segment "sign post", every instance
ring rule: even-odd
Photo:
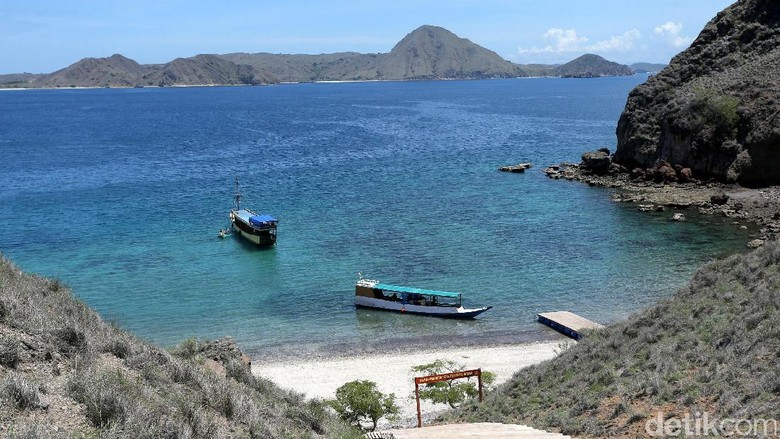
[[[467,378],[474,376],[478,376],[479,397],[479,401],[483,402],[483,387],[481,373],[481,369],[472,369],[474,370],[469,370],[419,377],[415,377],[415,393],[417,409],[418,428],[422,428],[421,405],[420,407],[419,386],[422,384],[431,384],[443,381],[449,381],[454,379]]]

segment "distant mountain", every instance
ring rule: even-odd
[[[0,87],[120,87],[210,85],[251,85],[290,82],[382,80],[419,80],[509,78],[535,76],[587,77],[630,75],[634,72],[626,66],[611,62],[595,55],[585,55],[563,65],[515,64],[502,58],[497,54],[441,27],[424,25],[408,34],[388,53],[366,54],[347,52],[320,55],[255,53],[232,53],[220,55],[199,55],[188,58],[178,58],[165,64],[142,65],[133,60],[117,54],[107,58],[86,58],[54,73],[42,75],[0,75]]]
[[[495,53],[455,34],[441,27],[425,25],[405,36],[388,54],[377,58],[378,79],[467,79],[504,78],[526,76],[520,67],[505,60]]]
[[[148,70],[135,61],[118,54],[105,58],[85,58],[65,68],[50,74],[38,77],[31,83],[35,86],[51,87],[134,87]]]
[[[629,76],[634,74],[634,71],[627,66],[609,61],[597,55],[591,54],[586,54],[575,59],[554,69],[555,76],[568,77],[585,78],[609,76]]]
[[[35,76],[26,86],[47,88],[52,87],[125,87],[191,85],[252,85],[278,82],[272,75],[250,66],[237,64],[213,55],[200,55],[190,58],[179,58],[163,65],[142,65],[133,60],[118,54],[105,58],[85,58],[65,68],[50,74]],[[16,85],[23,85],[17,81]]]
[[[667,64],[659,63],[651,63],[642,62],[638,63],[635,63],[628,66],[636,73],[654,73],[659,72],[668,65]]]
[[[214,55],[198,55],[190,58],[178,58],[164,65],[158,70],[156,69],[145,77],[145,85],[171,86],[192,85],[257,85],[278,82],[273,76],[249,65],[237,64]]]
[[[41,74],[23,73],[18,73],[14,74],[4,74],[0,75],[0,87],[15,86],[26,86],[40,76],[42,76]]]
[[[287,82],[340,81],[377,79],[376,62],[377,54],[363,54],[352,52],[343,52],[341,53],[313,55],[301,54],[288,55],[284,54],[258,53],[232,53],[217,56],[235,63],[248,65],[262,69],[272,75],[280,81]]]
[[[495,53],[440,27],[425,25],[415,30],[402,39],[388,54],[363,54],[352,52],[316,55],[289,55],[262,53],[232,53],[219,56],[235,63],[245,64],[264,69],[282,81],[293,82],[355,80],[397,80],[502,78],[526,76],[520,67],[505,60]]]

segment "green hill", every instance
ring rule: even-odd
[[[321,403],[305,400],[301,395],[278,388],[268,380],[254,377],[239,351],[229,343],[203,343],[191,340],[170,352],[143,341],[101,319],[96,313],[74,297],[60,282],[24,273],[0,256],[0,436],[19,438],[125,437],[130,438],[216,438],[236,437],[281,438],[360,437],[327,412]]]
[[[729,425],[727,420],[780,420],[780,308],[780,246],[776,242],[744,255],[738,255],[706,265],[695,274],[688,285],[669,299],[620,323],[588,334],[586,338],[554,359],[518,372],[510,381],[488,396],[484,404],[470,404],[450,417],[460,421],[483,421],[528,424],[536,428],[557,430],[570,435],[598,437],[634,437],[647,435],[646,427],[655,432],[658,415],[679,420],[699,418]]]

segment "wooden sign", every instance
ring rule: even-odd
[[[422,422],[419,392],[419,386],[422,384],[431,384],[443,381],[449,381],[454,379],[467,378],[474,376],[478,376],[479,401],[483,402],[483,387],[481,373],[481,369],[474,369],[441,374],[419,377],[415,377],[415,392],[417,408],[418,428],[422,427]]]

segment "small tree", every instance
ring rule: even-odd
[[[461,379],[425,384],[419,391],[420,398],[435,403],[447,404],[452,408],[454,408],[467,399],[477,396],[479,393],[476,382],[469,377],[465,381]],[[465,369],[464,365],[455,363],[454,361],[438,359],[431,363],[412,367],[412,371],[416,373],[422,373],[426,375],[435,375],[459,371]],[[487,371],[481,371],[483,387],[489,387],[495,379],[495,374]]]
[[[377,425],[378,420],[385,416],[392,416],[397,414],[399,410],[395,403],[395,397],[393,393],[386,395],[376,389],[376,383],[366,380],[357,380],[346,383],[337,389],[335,400],[326,401],[344,421],[362,428],[362,423],[372,422],[370,431],[374,431]]]

